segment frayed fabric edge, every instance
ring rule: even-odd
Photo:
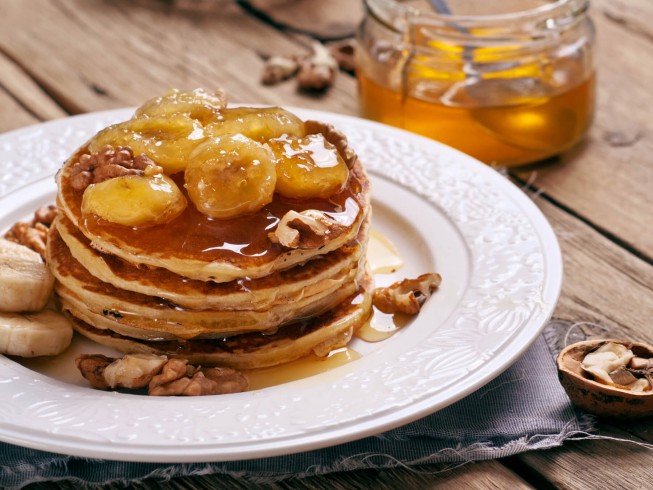
[[[445,448],[427,456],[407,461],[400,460],[389,454],[379,453],[361,453],[342,458],[329,465],[313,465],[300,472],[286,473],[253,473],[246,471],[234,471],[219,463],[207,463],[201,467],[196,464],[180,464],[155,470],[141,477],[132,479],[117,478],[91,483],[77,477],[59,477],[51,479],[39,477],[22,482],[18,485],[4,488],[17,490],[31,483],[50,481],[66,481],[84,488],[94,489],[110,483],[133,484],[149,478],[163,482],[184,476],[202,476],[220,474],[242,479],[257,484],[269,484],[291,479],[299,479],[331,473],[368,469],[403,468],[415,473],[426,474],[441,473],[475,461],[496,459],[515,455],[526,451],[547,449],[560,446],[567,440],[608,439],[613,438],[590,434],[594,429],[595,417],[579,413],[575,419],[570,420],[562,432],[554,434],[539,434],[523,437],[498,447],[488,443],[479,443],[466,447],[461,446],[450,448]],[[433,471],[425,471],[415,466],[442,463],[443,468]],[[57,465],[67,465],[65,461],[56,461]],[[653,445],[647,445],[648,449],[653,449]]]

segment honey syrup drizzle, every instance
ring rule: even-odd
[[[338,163],[338,153],[335,147],[331,145],[327,147],[323,138],[319,138],[314,135],[308,135],[300,142],[287,136],[277,138],[268,142],[271,147],[279,146],[279,152],[289,159],[295,159],[299,165],[313,164],[317,167],[322,168],[326,168],[335,167]]]
[[[326,358],[312,355],[273,367],[256,369],[246,371],[250,384],[249,390],[256,390],[275,386],[325,373],[363,357],[361,353],[350,347],[333,350]],[[74,357],[81,353],[98,352],[98,350],[106,354],[115,356],[119,354],[111,349],[93,342],[76,334],[72,345],[65,353],[59,356],[33,360],[21,358],[20,363],[35,371],[55,379],[73,384],[82,385],[86,384],[74,365]],[[395,246],[382,234],[372,228],[368,246],[368,259],[371,269],[375,275],[396,272],[404,263]],[[378,342],[388,339],[408,324],[412,317],[404,315],[386,315],[374,309],[371,316],[356,332],[356,337],[365,342]],[[355,297],[351,304],[356,303]]]
[[[367,250],[367,256],[368,262],[373,274],[386,274],[393,273],[403,267],[404,262],[398,251],[392,242],[386,237],[375,229],[370,230],[370,237]]]
[[[192,205],[188,205],[181,215],[166,224],[146,227],[131,227],[114,224],[95,216],[81,216],[82,193],[73,191],[69,183],[63,185],[64,200],[71,205],[73,212],[80,213],[80,224],[94,235],[111,237],[111,241],[115,241],[114,237],[147,255],[167,256],[172,255],[188,258],[200,258],[205,261],[230,260],[245,256],[250,263],[262,263],[283,253],[281,245],[269,243],[268,233],[289,210],[300,211],[311,209],[323,211],[344,226],[351,227],[360,217],[362,209],[359,203],[365,191],[356,171],[351,171],[345,188],[327,199],[323,198],[292,199],[275,194],[272,202],[256,212],[230,219],[215,219],[201,213]],[[171,176],[185,197],[189,200],[184,184],[184,173],[180,172]],[[73,158],[77,160],[88,150],[82,148]]]
[[[306,378],[327,372],[338,367],[342,366],[362,357],[362,355],[353,349],[348,347],[344,347],[333,351],[327,356],[323,358],[312,355],[307,356],[291,362],[267,368],[263,368],[246,371],[249,382],[249,390],[256,390],[274,386]]]
[[[413,317],[403,314],[397,314],[391,315],[383,313],[375,309],[367,321],[356,331],[356,336],[362,340],[373,343],[383,341],[391,337],[408,324]]]
[[[361,358],[361,354],[350,347],[346,347],[332,351],[327,357],[322,358],[314,355],[310,355],[295,361],[268,368],[257,369],[246,371],[250,384],[250,391],[274,386],[322,374]],[[384,274],[396,272],[405,264],[394,244],[379,231],[371,229],[367,252],[368,263],[373,274]],[[385,314],[375,309],[369,318],[356,332],[355,336],[366,342],[378,342],[388,339],[409,323],[411,316],[398,314],[392,315]]]
[[[367,252],[368,263],[374,275],[396,273],[404,264],[403,259],[392,242],[376,229],[371,229]],[[386,314],[374,309],[368,320],[358,329],[355,335],[363,341],[374,343],[388,339],[409,323],[411,316],[399,314],[392,315]]]
[[[365,75],[362,70],[358,75],[361,110],[364,117],[409,130],[437,140],[462,151],[486,163],[513,166],[544,159],[568,149],[579,141],[591,122],[594,110],[595,77],[591,76],[581,83],[562,92],[543,96],[526,97],[517,104],[494,106],[464,106],[446,105],[438,101],[424,100],[412,94],[405,96],[382,85]]]

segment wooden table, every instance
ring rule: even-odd
[[[341,72],[334,87],[321,97],[299,93],[292,82],[266,88],[258,82],[264,58],[276,54],[292,54],[307,51],[307,33],[327,38],[351,35],[360,17],[360,4],[354,1],[322,2],[318,0],[300,1],[307,9],[283,10],[292,2],[205,0],[150,1],[110,0],[3,0],[0,4],[0,132],[74,114],[135,105],[169,88],[224,87],[232,100],[306,107],[348,114],[357,114],[355,79]],[[598,108],[595,122],[585,143],[553,164],[511,174],[533,198],[557,231],[564,257],[565,281],[555,317],[572,321],[584,320],[599,323],[623,338],[653,342],[653,127],[651,96],[653,75],[653,3],[649,0],[594,0],[592,15],[598,30]],[[475,463],[442,472],[440,467],[426,465],[414,469],[372,470],[336,474],[273,485],[266,488],[432,488],[440,485],[475,488],[650,488],[653,452],[635,444],[596,440],[568,442],[558,449],[530,452],[503,460]],[[600,434],[653,443],[652,422],[616,423],[599,422]],[[244,488],[249,486],[226,476],[175,479],[166,488]],[[277,4],[277,8],[265,9],[265,4]]]

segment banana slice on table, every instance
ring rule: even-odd
[[[31,357],[57,355],[64,351],[71,343],[73,331],[71,324],[65,316],[53,310],[45,310],[35,313],[0,313],[0,353],[24,357]]]
[[[39,254],[24,246],[5,239],[0,238],[0,311],[8,312],[37,311],[43,309],[49,300],[54,284],[54,278]]]

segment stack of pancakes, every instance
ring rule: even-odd
[[[82,215],[82,194],[71,186],[72,167],[89,149],[84,145],[67,161],[58,174],[58,216],[49,233],[47,260],[57,280],[56,292],[62,308],[71,318],[77,331],[90,339],[125,352],[148,352],[182,357],[195,364],[228,366],[238,369],[260,368],[287,362],[312,353],[324,355],[333,349],[346,345],[355,330],[365,322],[371,311],[371,280],[365,261],[370,212],[369,183],[359,160],[351,167],[345,189],[327,199],[296,200],[275,195],[272,202],[256,212],[228,219],[211,219],[189,204],[182,214],[168,223],[143,228],[123,226]],[[344,233],[326,240],[320,248],[287,248],[271,240],[269,235],[287,211],[301,211],[316,209],[332,217],[346,227]],[[181,173],[172,177],[185,194]]]

